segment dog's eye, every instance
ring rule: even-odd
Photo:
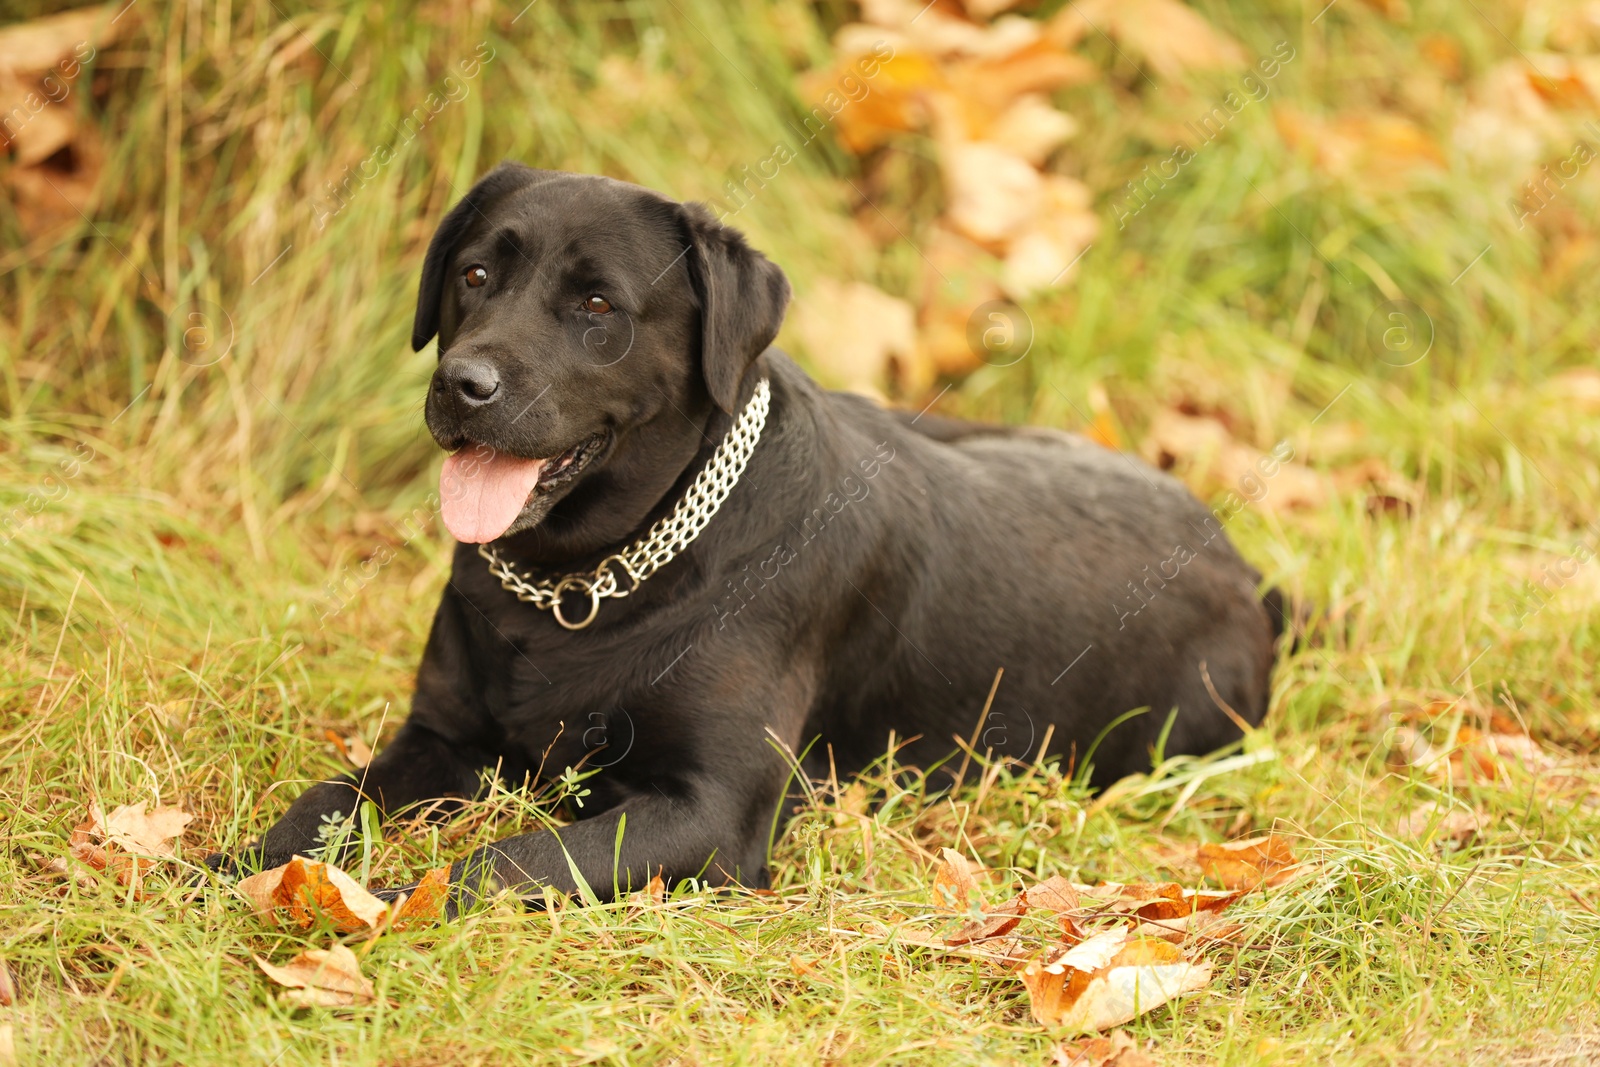
[[[464,272],[464,277],[467,285],[474,288],[483,286],[487,281],[487,271],[480,265],[475,264],[466,268]]]
[[[597,294],[598,295],[592,295],[585,300],[584,306],[587,311],[597,314],[604,314],[609,313],[612,309],[612,305],[604,297]]]

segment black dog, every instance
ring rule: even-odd
[[[387,815],[428,800],[474,795],[487,769],[513,784],[579,766],[602,767],[576,823],[490,845],[454,866],[464,894],[483,888],[574,890],[574,870],[602,897],[640,886],[653,875],[762,885],[769,833],[798,753],[810,772],[857,770],[901,739],[901,760],[930,768],[973,732],[998,668],[1005,672],[977,747],[1029,760],[1048,750],[1082,762],[1093,743],[1093,783],[1149,768],[1152,751],[1204,753],[1234,740],[1265,713],[1282,605],[1221,534],[1217,520],[1176,482],[1124,456],[1052,431],[992,427],[884,410],[856,396],[824,392],[772,344],[790,295],[784,274],[704,210],[619,181],[504,165],[482,180],[444,219],[425,257],[413,335],[417,350],[438,334],[440,359],[426,403],[427,427],[446,451],[442,515],[461,543],[424,653],[410,719],[365,772],[311,787],[264,837],[254,859],[269,866],[318,847],[324,815],[354,812],[360,792]]]

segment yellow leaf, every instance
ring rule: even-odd
[[[971,864],[960,852],[947,848],[941,848],[932,883],[932,897],[936,906],[960,912],[969,912],[976,890]]]
[[[1252,889],[1264,885],[1277,885],[1296,876],[1301,871],[1288,837],[1273,833],[1248,840],[1215,844],[1203,843],[1197,847],[1197,859],[1204,875],[1231,889]]]
[[[1246,52],[1237,41],[1218,30],[1191,8],[1174,0],[1083,0],[1071,6],[1058,19],[1073,13],[1120,42],[1141,57],[1152,71],[1165,77],[1174,77],[1188,70],[1231,69],[1247,63]]]
[[[299,1007],[336,1007],[370,1003],[376,998],[373,984],[360,973],[359,962],[353,952],[343,945],[336,944],[325,950],[312,949],[299,954],[282,966],[274,965],[259,957],[253,957],[260,968],[274,982],[288,988],[282,996],[285,1001]]]
[[[1102,1030],[1125,1023],[1175,998],[1203,987],[1212,975],[1209,962],[1190,962],[1172,945],[1153,939],[1128,940],[1125,932],[1120,930],[1095,936],[1047,961],[1037,960],[1025,965],[1018,974],[1029,991],[1033,1017],[1042,1024],[1084,1030]]]
[[[918,392],[932,377],[919,348],[912,305],[861,282],[842,283],[823,278],[796,302],[793,323],[802,344],[821,376],[837,386],[879,396],[891,383],[910,393]]]
[[[285,865],[239,881],[237,888],[256,910],[294,927],[309,928],[319,916],[327,918],[340,933],[382,929],[392,920],[412,921],[437,918],[448,892],[448,867],[430,872],[398,908],[393,909],[357,883],[348,874],[331,865],[297,856]]]

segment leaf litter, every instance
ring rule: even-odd
[[[1006,968],[1028,991],[1033,1020],[1047,1026],[1084,1031],[1109,1030],[1208,984],[1214,969],[1200,952],[1206,945],[1234,941],[1242,928],[1224,919],[1223,910],[1252,891],[1282,884],[1306,871],[1283,834],[1271,834],[1244,841],[1198,846],[1195,855],[1203,874],[1225,887],[1219,890],[1186,887],[1177,882],[1077,884],[1057,875],[1017,893],[1010,901],[984,908],[975,865],[955,849],[941,849],[929,882],[935,916],[944,923],[944,930],[930,933],[904,924],[885,931],[893,940],[947,954],[983,959]],[[1126,1044],[1058,1049],[1056,1063],[1140,1063],[1143,1056]]]

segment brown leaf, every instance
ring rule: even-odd
[[[112,23],[121,5],[109,4],[70,11],[8,26],[0,30],[0,72],[15,74],[42,74],[73,53],[74,48],[83,43],[99,47],[113,40],[122,20]]]
[[[1267,453],[1234,439],[1223,421],[1213,416],[1199,416],[1168,409],[1155,414],[1143,448],[1146,458],[1163,470],[1174,469],[1202,497],[1224,490],[1244,501],[1254,498],[1254,506],[1289,509],[1320,506],[1328,501],[1329,489],[1325,479],[1311,469],[1292,460],[1292,450]]]
[[[659,873],[652,877],[643,889],[636,891],[629,896],[629,903],[634,906],[643,907],[662,906],[667,898],[665,883],[662,877]]]
[[[1020,897],[1007,904],[985,912],[983,918],[971,921],[955,932],[945,937],[946,944],[961,945],[1005,936],[1016,928],[1028,908]]]
[[[945,86],[945,75],[933,59],[906,48],[897,48],[893,57],[878,64],[877,71],[866,83],[870,91],[859,100],[849,101],[832,114],[832,126],[845,150],[861,156],[897,134],[923,129],[929,121],[928,93]],[[829,93],[837,93],[840,81],[869,55],[882,34],[875,39],[862,41],[860,48],[851,48],[841,39],[838,62],[829,70],[805,76],[801,84],[802,96],[826,114],[831,111]]]
[[[413,891],[399,902],[388,925],[395,928],[402,928],[407,924],[435,922],[441,918],[450,890],[450,868],[446,866],[429,871],[421,880]]]
[[[976,889],[971,863],[960,853],[948,848],[941,848],[932,883],[932,898],[936,906],[959,912],[970,912]]]
[[[324,732],[326,737],[352,765],[358,769],[365,768],[373,759],[373,751],[359,735],[342,736],[330,729]]]
[[[173,845],[193,816],[176,807],[159,806],[147,812],[145,803],[119,806],[107,816],[98,803],[90,803],[88,818],[70,831],[69,844],[73,857],[98,870],[110,870],[122,884],[136,884],[142,875],[161,859],[177,858]]]
[[[1118,929],[1092,937],[1072,948],[1053,952],[1046,960],[1034,960],[1020,969],[1019,976],[1029,991],[1033,1018],[1046,1025],[1082,1029],[1103,1030],[1124,1023],[1183,994],[1197,990],[1209,981],[1212,969],[1208,962],[1191,963],[1177,948],[1163,941],[1143,938],[1130,939],[1126,931]]]
[[[328,918],[339,932],[363,931],[380,927],[391,911],[386,904],[368,892],[346,873],[328,864],[296,856],[288,864],[239,881],[237,888],[259,913],[269,913],[279,921],[295,927],[310,928],[319,915]]]
[[[1144,58],[1148,67],[1164,77],[1174,77],[1188,70],[1228,69],[1244,65],[1248,59],[1244,50],[1237,41],[1218,30],[1193,9],[1175,0],[1082,0],[1070,7],[1076,15],[1122,43]]]
[[[951,139],[940,142],[939,158],[948,197],[946,217],[956,230],[975,242],[996,249],[1033,222],[1040,212],[1044,197],[1045,178],[1028,161],[990,142]]]
[[[1481,833],[1488,823],[1484,816],[1473,810],[1459,806],[1443,807],[1435,802],[1429,801],[1408,814],[1398,825],[1397,831],[1401,836],[1418,839],[1462,841]]]
[[[1081,905],[1080,895],[1072,883],[1058,875],[1049,878],[1045,881],[1024,891],[1021,897],[1028,908],[1054,914],[1068,913],[1077,910]]]
[[[1075,275],[1070,269],[1091,245],[1099,231],[1099,217],[1092,209],[1092,197],[1087,187],[1077,180],[1057,175],[1045,175],[1043,179],[1037,213],[1025,231],[1010,243],[1006,252],[1002,284],[1008,295],[1017,300],[1022,300],[1046,290],[1070,283]]]
[[[824,277],[796,303],[793,323],[802,343],[822,377],[839,386],[878,396],[892,381],[908,392],[917,392],[933,379],[918,346],[914,312],[911,305],[862,282],[840,283]]]
[[[1214,844],[1204,842],[1197,847],[1197,859],[1204,875],[1231,889],[1249,890],[1265,885],[1278,885],[1296,876],[1300,868],[1292,850],[1290,839],[1283,835],[1273,833],[1243,841]]]
[[[1137,1044],[1124,1030],[1116,1030],[1108,1037],[1086,1037],[1059,1045],[1052,1053],[1051,1063],[1057,1067],[1154,1067],[1154,1061],[1138,1050]]]
[[[284,1001],[298,1007],[337,1007],[371,1003],[375,998],[375,991],[371,982],[360,974],[359,962],[351,950],[339,943],[325,950],[314,949],[301,953],[282,966],[274,965],[259,957],[253,957],[258,965],[271,980],[288,988],[281,996]]]
[[[7,1007],[14,1005],[17,999],[15,983],[12,974],[8,965],[0,960],[0,1006]]]
[[[1291,148],[1307,153],[1319,169],[1337,177],[1357,179],[1384,187],[1420,168],[1443,169],[1446,158],[1437,144],[1411,120],[1391,113],[1351,114],[1330,120],[1318,119],[1285,106],[1274,111],[1274,120],[1282,137]]]

